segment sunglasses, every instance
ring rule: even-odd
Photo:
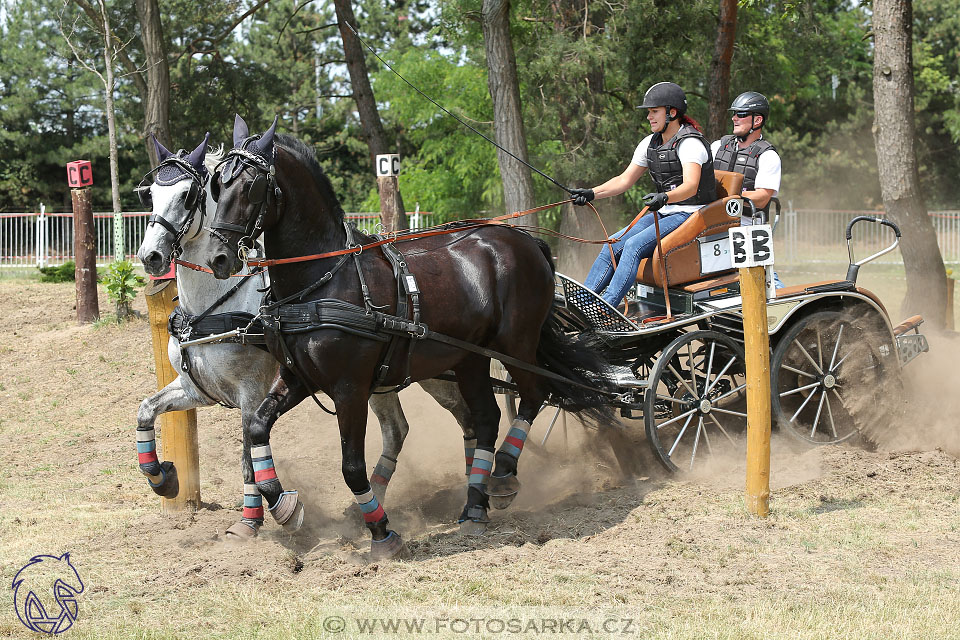
[[[749,112],[742,111],[738,111],[734,113],[734,116],[741,119],[750,117],[754,115],[753,113]]]

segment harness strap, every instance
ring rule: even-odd
[[[288,346],[284,338],[278,317],[277,322],[276,337],[280,344],[282,349],[286,366],[297,378],[317,405],[326,413],[330,415],[337,415],[336,411],[328,409],[319,399],[307,383],[304,377],[296,366]]]

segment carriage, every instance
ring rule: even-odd
[[[699,211],[663,240],[661,252],[641,262],[635,288],[627,300],[626,315],[572,278],[557,273],[555,298],[567,332],[592,334],[601,342],[606,359],[616,367],[606,377],[618,394],[613,402],[625,419],[643,419],[646,437],[658,461],[669,470],[692,469],[719,453],[744,447],[746,422],[743,324],[738,273],[731,268],[726,230],[739,224],[742,211],[765,222],[765,213],[755,211],[750,201],[739,196],[743,175],[717,170],[719,199]],[[901,232],[890,220],[860,215],[850,221],[845,232],[850,262],[845,278],[780,288],[767,301],[767,326],[770,342],[772,424],[798,441],[814,445],[868,438],[871,422],[879,419],[890,391],[895,398],[901,368],[929,347],[919,329],[923,319],[915,315],[894,327],[882,302],[871,292],[856,285],[859,267],[897,248]],[[891,245],[857,262],[851,247],[853,227],[861,223],[885,225],[894,231]],[[507,378],[499,384],[510,422],[516,416],[515,401]],[[774,226],[779,215],[779,202],[773,199]],[[562,409],[556,408],[551,430]],[[668,300],[674,313],[666,314]]]

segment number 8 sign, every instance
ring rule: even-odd
[[[732,266],[736,268],[741,268],[770,265],[774,264],[774,254],[772,238],[772,229],[770,225],[753,225],[731,228],[728,233],[730,238]]]

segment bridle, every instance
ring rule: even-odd
[[[206,200],[204,196],[210,175],[204,166],[200,172],[184,159],[185,152],[181,149],[177,154],[164,159],[160,164],[145,175],[136,189],[142,206],[153,208],[151,184],[145,184],[149,177],[158,173],[161,169],[173,165],[189,177],[191,183],[184,202],[187,213],[179,227],[174,226],[169,220],[155,213],[150,214],[147,223],[147,228],[154,224],[158,224],[173,236],[172,247],[172,259],[176,259],[182,252],[181,241],[193,225],[196,213],[200,212],[199,223],[196,230],[189,238],[196,237],[202,228],[206,217]]]
[[[268,206],[271,200],[279,205],[283,194],[276,181],[275,152],[269,161],[262,156],[247,150],[247,146],[253,141],[259,139],[258,135],[246,138],[239,146],[230,150],[216,168],[218,179],[212,183],[211,193],[215,202],[219,202],[221,185],[228,185],[248,167],[256,171],[255,177],[246,184],[246,196],[249,203],[257,208],[256,214],[251,216],[245,224],[236,224],[214,220],[206,230],[225,245],[229,245],[229,240],[219,231],[228,231],[242,233],[242,237],[238,241],[238,257],[245,263],[256,240],[263,231],[263,226]]]

